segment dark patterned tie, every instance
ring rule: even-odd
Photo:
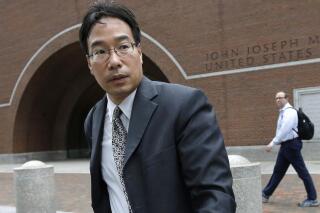
[[[127,133],[125,128],[120,118],[121,113],[123,112],[121,110],[117,105],[113,112],[112,127],[112,139],[113,155],[114,159],[120,179],[121,185],[122,185],[122,189],[125,195],[126,200],[128,204],[130,213],[132,212],[129,200],[127,195],[123,178],[123,174],[124,160],[125,150],[127,139]]]

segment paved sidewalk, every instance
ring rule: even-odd
[[[270,202],[263,205],[263,212],[266,213],[320,213],[320,207],[301,208],[296,205],[306,198],[306,194],[303,183],[298,177],[297,175],[290,174],[285,176],[281,183],[279,185],[274,194],[269,198]],[[320,175],[311,175],[314,181],[318,192],[320,192]],[[262,187],[265,186],[271,175],[262,175]]]
[[[90,199],[90,178],[89,174],[78,174],[74,173],[66,174],[59,173],[55,175],[55,180],[56,200],[57,210],[64,212],[83,213],[92,213]],[[13,173],[0,173],[0,207],[7,206],[11,207],[15,206],[14,194],[13,190]],[[3,212],[0,208],[0,213],[10,213],[8,211]]]
[[[85,213],[92,213],[90,205],[90,186],[89,165],[88,160],[70,160],[72,161],[46,162],[46,163],[54,166],[55,170],[56,196],[57,209],[62,212]],[[281,213],[285,212],[292,213],[313,213],[320,212],[320,207],[308,208],[303,209],[297,206],[297,203],[303,200],[306,195],[302,181],[297,176],[294,171],[290,169],[284,179],[280,184],[274,194],[270,199],[270,203],[263,204],[263,213]],[[21,166],[21,164],[9,165],[0,165],[0,213],[10,213],[9,209],[15,205],[13,187],[13,168]],[[312,162],[306,162],[308,167],[312,174],[318,192],[320,192],[320,162],[314,161]],[[273,168],[274,162],[261,162],[262,180],[262,186],[264,186],[269,179]],[[2,211],[1,206],[4,210],[4,205],[8,211]]]
[[[44,162],[48,165],[50,165],[54,166],[54,169],[55,173],[72,173],[89,174],[89,164],[88,160],[80,159],[82,160],[76,160],[58,161],[54,161]],[[261,164],[261,173],[264,174],[272,174],[273,169],[275,162],[273,161],[262,161]],[[320,174],[320,161],[306,161],[306,164],[311,174]],[[23,164],[1,164],[0,162],[0,173],[12,173],[14,168],[20,167]],[[290,166],[287,172],[287,174],[296,174],[293,168]]]

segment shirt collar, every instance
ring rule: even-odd
[[[283,111],[288,108],[292,108],[291,104],[289,103],[287,103],[283,106],[285,107],[283,107],[279,110],[280,112]]]
[[[128,96],[118,105],[121,110],[128,120],[130,120],[131,116],[132,109],[133,103],[135,97],[136,91],[136,89]],[[107,99],[108,101],[107,106],[107,110],[109,115],[109,118],[111,122],[112,120],[113,110],[114,112],[114,110],[117,105],[113,103],[108,94],[107,95]],[[108,112],[112,112],[112,113],[110,113]]]

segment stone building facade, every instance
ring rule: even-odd
[[[217,0],[194,1],[186,0],[163,1],[149,0],[119,0],[118,2],[126,5],[134,10],[142,30],[142,44],[145,74],[152,79],[187,85],[201,89],[205,92],[217,113],[219,122],[227,146],[262,145],[268,143],[274,135],[277,112],[274,102],[274,94],[280,90],[286,91],[296,107],[302,106],[316,124],[320,124],[320,36],[320,1],[280,0],[282,1],[232,0],[227,1]],[[0,0],[0,43],[0,154],[58,151],[67,152],[70,157],[81,155],[81,150],[87,149],[82,130],[83,121],[89,108],[104,94],[88,71],[85,57],[79,46],[78,33],[83,15],[92,1],[86,0],[52,0],[48,1],[36,0]],[[317,126],[314,142],[320,141],[319,130]]]

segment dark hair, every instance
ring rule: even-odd
[[[286,92],[282,91],[278,91],[277,94],[279,93],[283,93],[284,94],[284,98],[287,98],[285,99],[289,98],[288,94]]]
[[[112,17],[117,18],[127,23],[131,29],[136,45],[140,44],[141,39],[141,35],[139,26],[137,22],[134,14],[131,10],[124,6],[113,2],[109,3],[98,2],[91,6],[83,19],[82,24],[79,33],[79,38],[81,47],[88,55],[88,45],[87,41],[90,34],[92,28],[95,24],[99,22],[99,20],[105,17]]]

